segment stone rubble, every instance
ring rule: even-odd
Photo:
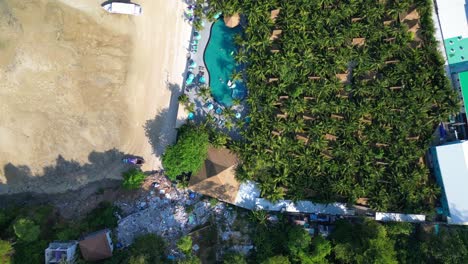
[[[181,237],[189,233],[196,227],[206,224],[212,215],[224,214],[226,207],[221,203],[212,209],[209,202],[201,200],[201,195],[184,190],[178,189],[165,176],[157,175],[153,179],[146,196],[144,196],[133,204],[133,212],[119,221],[117,229],[117,235],[119,243],[125,247],[129,246],[133,241],[137,237],[144,234],[153,233],[163,237],[169,244],[169,249],[174,249],[176,241]],[[129,211],[129,204],[116,205],[124,207]]]

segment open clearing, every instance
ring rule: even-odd
[[[184,68],[186,53],[185,47],[190,36],[190,26],[184,23],[182,16],[183,1],[141,1],[144,15],[137,17],[107,14],[96,0],[30,0],[26,1],[0,0],[0,100],[0,194],[27,192],[54,193],[79,188],[91,182],[109,178],[120,178],[125,167],[121,164],[121,157],[126,154],[143,156],[147,161],[143,170],[154,170],[160,167],[159,157],[165,145],[172,141],[175,136],[173,129],[177,112],[177,98]]]

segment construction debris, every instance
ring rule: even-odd
[[[156,175],[151,177],[151,182],[144,187],[149,190],[141,198],[135,201],[133,205],[123,204],[117,206],[124,206],[130,214],[119,221],[117,231],[118,241],[125,247],[130,245],[137,236],[151,233],[156,234],[164,238],[169,244],[169,248],[175,248],[175,242],[181,237],[187,234],[195,228],[202,225],[206,224],[213,214],[223,214],[225,210],[225,205],[212,208],[209,202],[202,200],[202,196],[184,189],[179,189],[168,179],[161,175]],[[128,209],[129,206],[133,206],[133,210]]]

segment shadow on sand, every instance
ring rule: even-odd
[[[43,168],[43,172],[35,175],[27,165],[17,165],[9,163],[4,166],[4,171],[7,182],[0,185],[0,200],[2,195],[25,193],[47,194],[62,193],[72,190],[76,190],[90,183],[110,179],[119,179],[123,171],[130,169],[129,165],[123,164],[122,159],[126,154],[116,149],[112,149],[104,152],[98,152],[94,151],[89,154],[87,163],[81,164],[74,160],[67,160],[60,155],[58,156],[54,165],[47,166]]]
[[[178,112],[179,107],[178,98],[182,92],[180,86],[172,83],[167,84],[169,90],[171,91],[171,96],[169,106],[169,108],[164,109],[157,114],[154,119],[147,120],[144,126],[146,136],[153,149],[153,153],[159,158],[163,154],[166,147],[171,144],[175,143],[177,136],[177,132],[176,127],[177,123],[181,123],[185,121],[177,118]]]

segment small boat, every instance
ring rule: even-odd
[[[140,5],[133,3],[114,2],[103,5],[103,7],[107,12],[112,13],[122,14],[133,15],[141,15],[142,13],[142,9]]]

